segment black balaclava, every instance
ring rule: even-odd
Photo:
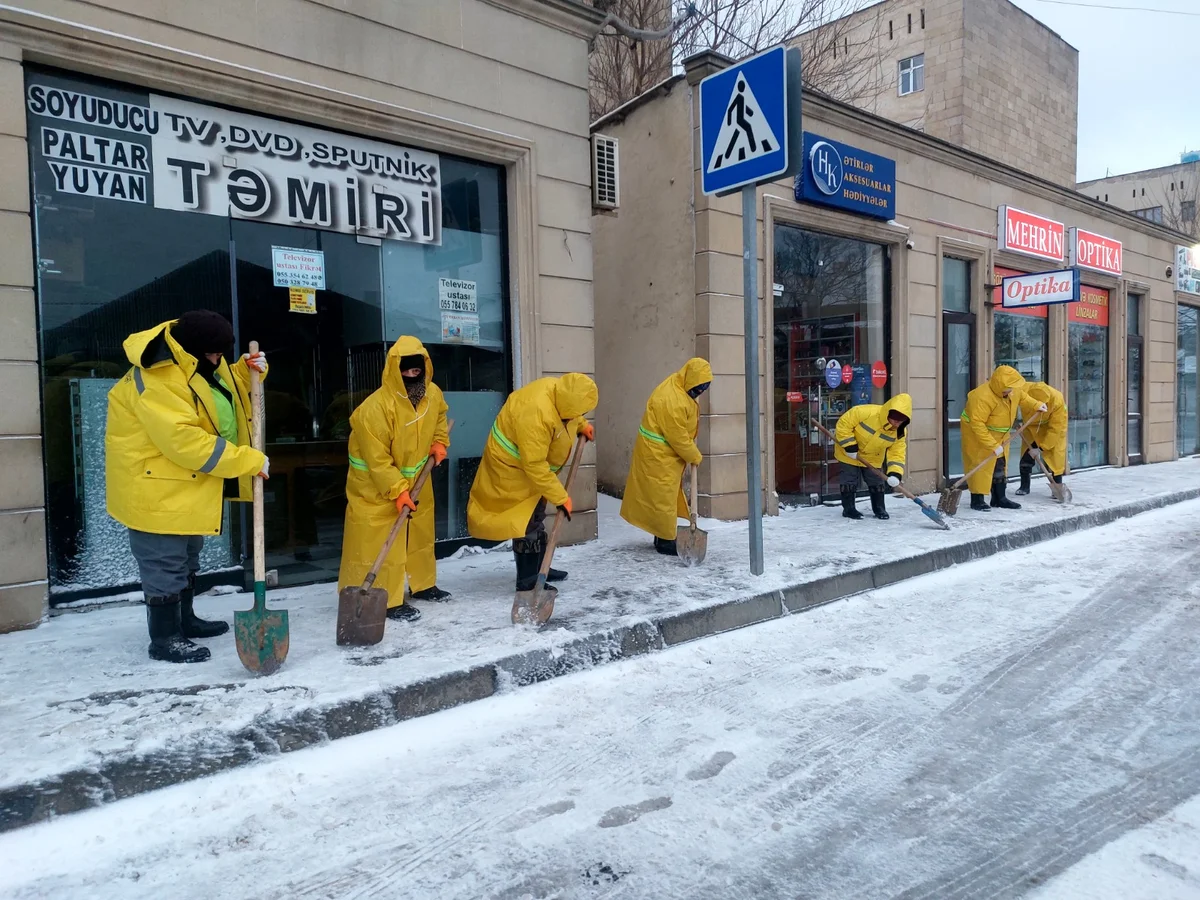
[[[688,395],[695,400],[710,387],[711,382],[706,382],[697,385],[687,391]]]
[[[425,378],[426,360],[422,354],[415,354],[401,357],[399,366],[406,389],[409,400],[415,408],[425,396],[426,388]],[[402,374],[406,371],[415,368],[419,369],[420,373],[413,378]]]
[[[197,359],[197,371],[207,380],[212,381],[218,364],[212,364],[205,355],[211,353],[226,354],[232,350],[234,343],[234,335],[232,325],[221,314],[208,310],[195,310],[184,313],[171,327],[171,334],[183,349]]]
[[[907,426],[911,421],[907,417],[895,410],[892,410],[889,414],[888,418],[891,419],[893,415],[900,415],[900,421],[897,426],[897,437],[904,437]]]

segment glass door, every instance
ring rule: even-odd
[[[1197,360],[1200,343],[1198,339],[1198,321],[1200,317],[1200,309],[1179,304],[1177,316],[1177,374],[1176,429],[1177,456],[1182,457],[1200,453],[1200,413],[1198,409],[1198,376]]]
[[[1144,339],[1141,335],[1140,323],[1141,297],[1135,294],[1128,294],[1127,301],[1127,454],[1129,464],[1138,464],[1144,461],[1143,450],[1143,384],[1144,364],[1143,359]]]
[[[944,474],[949,478],[956,478],[962,474],[962,450],[961,415],[965,407],[966,398],[975,381],[974,338],[974,317],[951,314],[944,314],[943,397],[946,414],[944,438]]]

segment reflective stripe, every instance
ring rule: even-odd
[[[348,455],[349,464],[353,468],[360,471],[369,471],[368,466],[364,460],[355,457],[351,455]]]
[[[870,434],[875,436],[876,431],[865,423],[859,423],[859,427],[861,427]]]
[[[551,472],[556,473],[562,469],[562,465],[549,465]]]
[[[133,370],[133,376],[136,388],[139,394],[139,395],[145,392],[145,387],[140,368],[135,367]]]
[[[889,436],[883,433],[877,433],[876,437],[887,442],[893,442],[897,439],[895,437]]]
[[[1003,427],[988,425],[987,428],[988,430],[999,433],[1008,433],[1012,430],[1007,427]]]
[[[965,411],[960,414],[960,419],[965,422],[970,423],[970,419]]]
[[[420,472],[428,458],[426,455],[417,465],[410,467],[401,467],[400,470],[405,477],[411,479],[416,477]]]
[[[665,445],[668,443],[665,437],[650,431],[639,425],[638,433],[643,437],[650,441]]]
[[[498,428],[498,422],[494,422],[491,431],[491,435],[503,449],[511,455],[515,459],[520,460],[520,454],[517,445],[508,439]]]
[[[856,443],[856,438],[852,437],[842,440],[838,441],[840,446],[845,447]]]
[[[887,464],[887,468],[890,470],[895,469],[901,472],[905,472],[905,464],[900,462],[888,461]]]
[[[227,442],[225,438],[221,437],[217,437],[212,454],[208,460],[199,470],[202,473],[207,474],[211,473],[218,463],[225,449]]]

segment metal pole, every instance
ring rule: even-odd
[[[760,390],[758,345],[759,333],[757,285],[757,185],[748,185],[742,188],[744,327],[745,341],[746,432],[750,571],[756,576],[764,573],[764,560],[762,524],[762,488],[760,422]]]

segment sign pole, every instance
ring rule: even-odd
[[[757,185],[751,184],[742,187],[744,329],[745,345],[746,427],[749,543],[750,568],[753,575],[760,576],[764,571],[760,414],[759,341],[759,323],[757,291]]]

